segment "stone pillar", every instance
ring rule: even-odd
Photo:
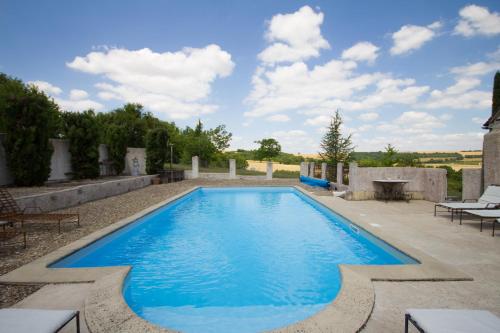
[[[273,164],[270,160],[269,162],[268,160],[267,165],[266,180],[272,180],[273,176]]]
[[[338,185],[342,185],[343,183],[343,163],[339,162],[338,164],[337,162],[337,171],[336,180]]]
[[[199,157],[197,156],[193,156],[192,159],[192,179],[199,178]]]
[[[229,159],[229,179],[236,179],[236,163],[235,159]]]
[[[462,179],[462,200],[477,200],[481,195],[481,174],[482,170],[478,168],[465,168],[461,170],[463,174]]]
[[[321,178],[322,180],[326,180],[327,164],[328,163],[323,162],[321,165]]]
[[[307,162],[301,162],[300,165],[300,175],[303,176],[308,176],[308,171],[309,163]]]
[[[483,148],[483,167],[484,191],[490,185],[500,185],[500,128],[493,128],[490,132],[484,135]]]
[[[309,177],[314,177],[314,172],[315,162],[310,162],[309,165]]]
[[[351,162],[349,165],[349,189],[354,192],[355,191],[358,189],[359,189],[359,185],[357,183],[358,179],[358,164],[355,162]]]

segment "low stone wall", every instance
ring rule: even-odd
[[[375,192],[379,190],[373,180],[380,179],[400,179],[409,180],[409,183],[405,185],[405,191],[410,192],[413,199],[422,199],[437,202],[444,201],[447,195],[447,187],[446,170],[437,168],[422,168],[400,167],[358,167],[356,163],[351,163],[349,170],[349,190],[346,196],[347,200],[370,200],[375,198]]]
[[[83,185],[53,192],[39,194],[16,198],[16,200],[21,209],[28,207],[38,207],[45,212],[61,209],[78,205],[83,203],[121,194],[145,187],[151,184],[151,179],[157,175],[148,175],[146,176],[134,177],[98,183]]]
[[[476,168],[466,168],[462,170],[462,200],[477,200],[481,195],[481,177],[482,169]]]

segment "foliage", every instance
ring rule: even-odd
[[[199,156],[201,166],[208,166],[213,156],[217,150],[211,140],[210,136],[208,132],[204,130],[201,121],[198,121],[198,123],[194,130],[188,127],[182,132],[183,142],[183,151],[181,161],[186,164],[190,164],[192,156]]]
[[[500,111],[500,71],[497,71],[494,77],[493,93],[492,100],[492,115],[496,114],[495,113]]]
[[[462,170],[456,171],[452,168],[449,166],[441,166],[438,168],[442,168],[447,170],[448,196],[452,196],[460,198],[462,197],[462,174],[463,176]]]
[[[340,162],[346,163],[350,161],[351,159],[354,148],[351,139],[351,134],[347,136],[343,136],[341,132],[341,128],[343,121],[339,111],[337,110],[332,118],[326,134],[324,136],[320,144],[322,151],[320,154],[321,158],[330,164],[335,165]]]
[[[214,167],[227,168],[229,167],[229,160],[231,159],[235,159],[236,167],[238,169],[244,169],[248,167],[248,163],[247,161],[242,155],[235,152],[227,152],[225,153],[218,153],[214,154],[214,155],[211,162],[210,163],[210,167]]]
[[[222,124],[218,126],[214,129],[208,130],[208,134],[215,148],[218,152],[222,152],[228,148],[229,148],[231,139],[232,139],[232,133],[231,133],[226,130],[226,126]]]
[[[166,128],[159,127],[149,131],[146,136],[146,172],[149,174],[153,174],[157,173],[164,168],[167,156],[170,150],[168,146],[169,140],[169,136],[168,132]]]
[[[281,170],[277,170],[273,172],[273,178],[299,178],[300,174],[300,172],[298,171],[291,171]]]
[[[13,176],[16,185],[25,186],[42,185],[48,178],[50,174],[50,162],[53,149],[49,139],[55,136],[58,120],[58,106],[42,92],[33,86],[26,86],[20,80],[9,77],[4,74],[0,74],[0,119],[2,123],[1,127],[7,133],[3,144],[6,152],[7,164]]]
[[[274,157],[278,156],[281,151],[281,147],[277,140],[273,138],[267,138],[254,142],[260,144],[260,146],[257,150],[255,154],[256,159],[261,161],[267,159],[271,159]]]
[[[99,129],[96,117],[92,109],[81,113],[71,112],[63,112],[61,115],[61,131],[65,138],[70,141],[69,151],[71,155],[71,162],[74,179],[95,178],[99,176],[99,155],[98,150],[99,140]]]
[[[127,132],[124,127],[117,125],[113,124],[106,128],[105,134],[106,142],[108,149],[108,154],[109,158],[112,162],[112,167],[114,171],[118,175],[122,173],[125,167],[125,158],[127,151],[127,141],[128,143]]]
[[[382,165],[386,167],[390,167],[397,163],[397,154],[398,152],[395,147],[390,144],[388,144],[385,149],[385,152],[382,161]]]

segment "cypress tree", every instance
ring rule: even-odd
[[[338,110],[332,118],[327,132],[324,136],[320,145],[322,150],[320,153],[321,158],[325,160],[330,164],[335,165],[339,162],[347,163],[352,158],[352,154],[354,150],[351,139],[352,135],[343,136],[341,132],[341,126],[343,121]]]
[[[500,71],[497,71],[494,77],[493,93],[492,102],[492,115],[493,115],[500,110]]]

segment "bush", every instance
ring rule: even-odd
[[[237,153],[231,152],[227,152],[229,153],[218,153],[214,155],[211,162],[210,163],[210,167],[229,168],[229,160],[231,159],[235,159],[237,169],[245,169],[248,167],[248,163],[244,157]]]
[[[19,80],[0,74],[0,119],[4,123],[2,127],[6,132],[6,138],[4,142],[8,166],[13,176],[15,184],[19,186],[26,186],[43,185],[50,175],[50,164],[53,148],[49,139],[55,136],[58,119],[58,106],[43,93],[33,86],[26,86]]]
[[[99,130],[96,117],[93,111],[89,110],[81,113],[69,112],[62,113],[62,132],[65,138],[69,140],[70,144],[71,162],[74,179],[97,178],[99,175],[99,161],[98,144]]]
[[[146,136],[146,172],[149,174],[155,174],[164,168],[164,165],[167,157],[168,151],[168,146],[169,136],[168,131],[164,128],[156,128],[148,132]]]
[[[127,133],[126,129],[120,126],[112,124],[108,127],[106,131],[106,142],[108,147],[108,151],[109,159],[113,162],[112,167],[115,173],[118,175],[122,173],[125,167],[125,158],[127,151]]]

